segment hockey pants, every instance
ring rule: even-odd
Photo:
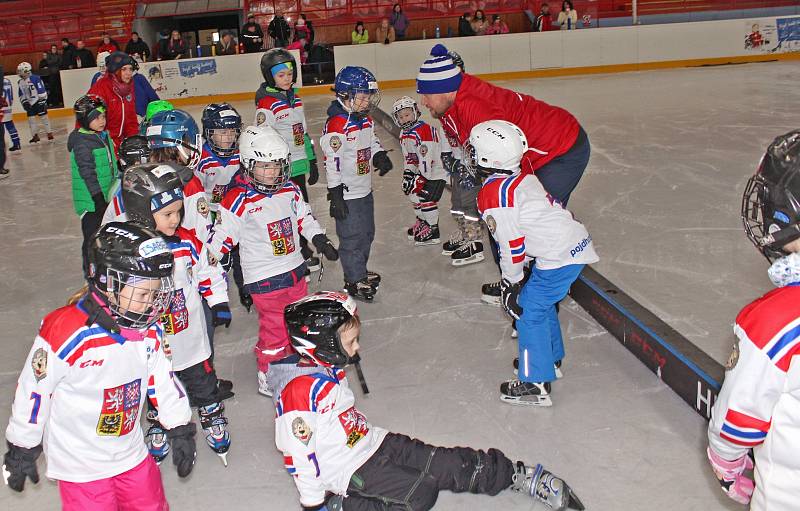
[[[306,174],[301,174],[296,176],[291,177],[290,180],[299,187],[304,201],[307,203],[309,202],[306,184]],[[311,249],[307,240],[302,236],[300,236],[300,240],[301,254],[305,261],[314,254],[313,250]]]
[[[69,511],[168,511],[169,509],[161,479],[161,474],[154,460],[149,455],[135,467],[112,477],[80,483],[59,481],[58,485],[62,503],[62,510]]]
[[[423,201],[414,193],[410,193],[408,196],[410,202],[412,203],[416,218],[427,223],[432,226],[439,224],[439,217],[438,202],[432,201],[429,202]]]
[[[219,402],[217,377],[211,358],[175,373],[185,388],[191,407],[200,407]]]
[[[556,305],[560,301],[566,296],[572,284],[577,278],[585,265],[581,264],[573,264],[550,270],[543,270],[533,266],[529,279],[520,292],[519,303],[523,311],[520,320],[516,321],[516,326],[519,336],[519,380],[526,382],[546,382],[556,380],[554,363],[564,358],[563,340]]]
[[[305,278],[307,270],[306,264],[301,264],[298,268],[286,273],[251,284],[247,284],[245,288],[251,295],[259,317],[259,332],[258,341],[254,350],[257,360],[258,371],[268,372],[270,362],[282,359],[294,353],[289,341],[288,333],[284,321],[284,310],[285,306],[308,295],[307,285]]]
[[[440,490],[495,495],[512,485],[513,464],[501,451],[494,449],[485,451],[462,447],[448,448],[433,446],[401,434],[388,433],[378,449],[353,475],[347,490],[348,497],[344,499],[343,510],[349,511],[407,510],[412,511],[430,510],[435,504]]]
[[[343,219],[336,219],[336,232],[339,239],[339,253],[345,281],[353,284],[367,276],[367,265],[375,233],[374,212],[374,204],[373,193],[361,198],[345,200],[348,210],[348,215]]]
[[[31,107],[31,109],[27,116],[28,121],[32,137],[36,135],[42,130],[46,133],[51,133],[52,131],[48,114],[46,104],[37,103]]]

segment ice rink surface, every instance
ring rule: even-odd
[[[374,424],[437,444],[501,448],[510,458],[542,463],[569,481],[590,511],[742,509],[724,498],[705,460],[705,422],[570,299],[562,305],[561,318],[566,343],[565,378],[554,384],[552,409],[514,408],[498,401],[499,382],[514,377],[510,366],[517,349],[502,311],[479,302],[480,283],[498,279],[491,261],[455,270],[436,246],[415,248],[405,237],[414,215],[401,190],[399,143],[379,129],[385,147],[394,149],[395,170],[383,178],[374,176],[377,234],[369,267],[385,276],[375,303],[359,306],[365,324],[362,340],[363,368],[372,393],[364,398],[353,380],[358,406]],[[531,80],[498,83],[567,108],[583,123],[592,143],[592,160],[570,204],[592,233],[602,259],[597,269],[720,361],[728,355],[733,317],[744,304],[769,288],[765,263],[745,239],[738,216],[742,188],[771,138],[792,129],[800,103],[796,64],[769,63],[738,66]],[[0,257],[0,342],[5,356],[0,359],[0,424],[6,425],[16,380],[41,318],[80,286],[80,224],[72,209],[66,138],[72,119],[54,119],[57,139],[9,156],[10,177],[0,182],[0,221],[5,249]],[[271,401],[256,394],[255,362],[251,351],[258,330],[255,313],[247,315],[234,298],[232,328],[216,331],[216,364],[219,376],[234,380],[237,396],[226,403],[233,443],[227,470],[198,437],[198,464],[189,479],[179,481],[169,459],[161,466],[172,509],[298,509],[294,486],[274,445]],[[524,497],[506,492],[495,498],[442,493],[436,510],[520,510],[543,509]],[[0,509],[58,509],[57,485],[44,480],[21,495],[0,488]],[[330,97],[312,96],[304,100],[313,138],[319,137]],[[311,205],[323,225],[335,232],[326,208],[324,181],[311,188]],[[340,265],[327,262],[321,287],[339,289],[342,283]],[[411,90],[386,90],[381,107],[390,108],[393,99]],[[253,119],[252,103],[237,103],[244,120]],[[454,223],[444,215],[441,235],[448,236]],[[26,124],[18,123],[24,141],[29,138]],[[200,106],[187,109],[199,120]]]

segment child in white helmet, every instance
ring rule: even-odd
[[[53,135],[48,115],[47,104],[47,100],[48,94],[43,81],[38,75],[32,73],[32,67],[30,63],[26,62],[21,62],[17,68],[17,73],[20,79],[18,81],[18,92],[20,101],[27,115],[32,137],[29,143],[37,143],[40,141],[39,134],[40,128],[46,132],[48,140],[53,140]]]
[[[515,319],[519,336],[518,379],[501,383],[501,401],[517,405],[551,406],[550,383],[555,380],[565,352],[556,307],[565,296],[585,265],[599,261],[591,237],[584,226],[556,199],[546,192],[538,179],[533,174],[520,174],[520,163],[528,147],[525,135],[515,124],[505,121],[493,120],[480,123],[473,128],[464,150],[464,164],[485,179],[478,196],[478,208],[482,218],[497,243],[500,256],[502,303],[507,313]],[[525,282],[523,268],[533,260],[530,276]]]
[[[393,103],[392,112],[394,122],[401,130],[400,143],[404,158],[403,191],[408,197],[413,206],[416,216],[415,224],[407,231],[408,238],[414,241],[416,246],[439,244],[440,239],[438,203],[444,191],[446,174],[442,166],[439,134],[438,130],[421,120],[419,108],[414,100],[406,95]]]

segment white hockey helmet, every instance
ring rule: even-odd
[[[17,67],[17,75],[22,78],[26,78],[30,76],[32,72],[32,67],[30,63],[26,62],[21,62]]]
[[[519,173],[521,160],[528,147],[527,138],[520,128],[511,122],[499,120],[489,120],[481,123],[473,127],[468,140],[464,148],[464,165],[470,170],[482,177],[487,177],[495,173],[511,175]]]
[[[394,102],[392,108],[392,117],[395,124],[402,129],[407,129],[413,126],[419,120],[421,113],[414,99],[408,96],[403,96]],[[414,121],[401,122],[398,117],[398,113],[405,109],[411,109],[414,114]]]
[[[105,51],[97,53],[97,57],[96,60],[97,66],[101,72],[105,72],[106,64],[106,59],[110,54],[110,52]]]
[[[266,126],[249,126],[242,131],[239,141],[240,163],[251,185],[257,190],[263,193],[270,194],[277,192],[288,182],[290,175],[290,153],[288,145],[274,128]],[[278,165],[279,173],[273,178],[266,178],[262,168],[257,172],[257,167],[264,167],[258,163],[265,164],[274,163]]]

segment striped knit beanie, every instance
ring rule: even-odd
[[[420,69],[417,79],[417,93],[424,94],[435,94],[453,92],[458,90],[462,80],[462,76],[460,70],[454,63],[452,59],[448,54],[447,48],[443,44],[438,44],[432,48],[430,56],[423,64]]]

